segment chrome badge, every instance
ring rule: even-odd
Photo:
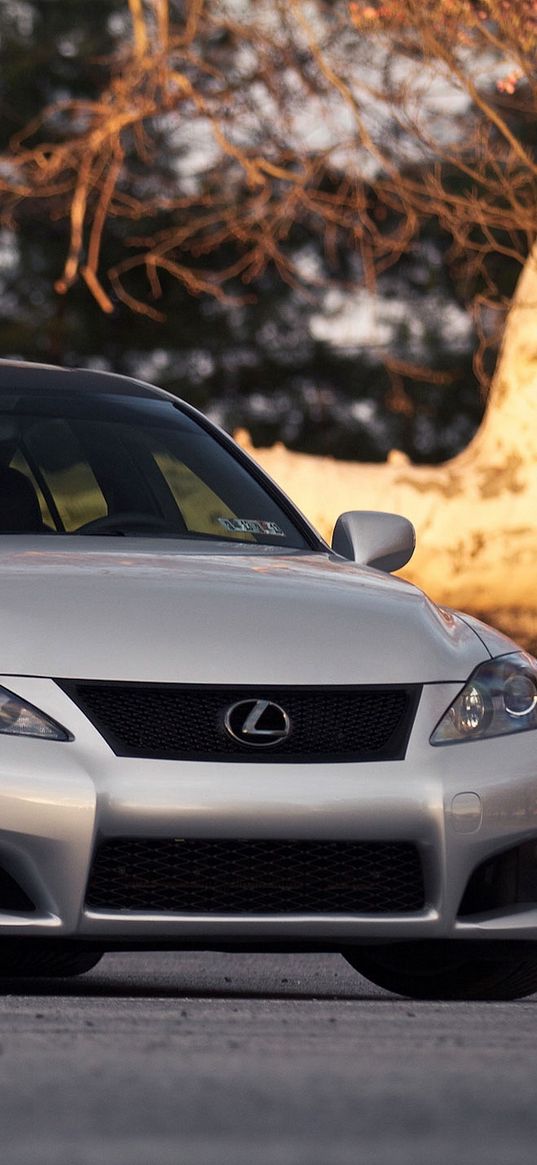
[[[234,704],[226,711],[224,722],[226,730],[233,739],[241,743],[257,747],[269,747],[284,742],[290,736],[291,724],[288,714],[277,704],[265,699],[245,699]]]

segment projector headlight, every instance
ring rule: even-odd
[[[431,736],[430,744],[439,745],[481,739],[526,731],[537,728],[537,661],[526,652],[517,652],[482,663],[474,672],[463,689],[441,719]]]
[[[25,702],[7,689],[0,687],[0,734],[5,734],[65,741],[70,739],[69,735],[61,726],[31,705]]]

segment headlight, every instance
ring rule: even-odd
[[[517,652],[485,662],[476,669],[463,689],[444,715],[431,736],[430,744],[437,745],[480,739],[521,732],[537,728],[537,660],[527,653]]]
[[[23,701],[13,693],[0,686],[0,734],[19,735],[38,738],[64,741],[70,739],[69,735],[61,726],[31,705]]]

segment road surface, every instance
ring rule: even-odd
[[[76,980],[11,986],[0,991],[0,1116],[2,1165],[531,1165],[537,1161],[537,997],[515,1003],[479,1004],[416,1003],[391,996],[367,984],[337,955],[164,954],[108,955],[94,972]]]

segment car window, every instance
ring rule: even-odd
[[[9,514],[0,506],[0,532],[41,532],[205,538],[301,548],[307,545],[305,538],[269,491],[208,431],[170,402],[164,400],[65,394],[61,397],[23,395],[9,401],[9,413],[0,397],[0,494],[5,466],[11,469]],[[17,517],[17,488],[23,484],[27,494],[30,482],[36,497],[33,521],[29,527],[27,495]],[[19,482],[22,473],[28,483]]]
[[[9,466],[17,471],[21,473],[31,481],[32,485],[38,499],[41,516],[43,522],[50,530],[54,530],[54,524],[45,498],[40,488],[31,471],[26,459],[20,450],[17,450],[11,459]]]
[[[222,532],[219,520],[222,516],[233,519],[237,516],[207,484],[183,462],[172,456],[166,451],[157,447],[154,453],[155,461],[167,482],[182,513],[188,531],[221,536]],[[251,534],[244,534],[245,541],[253,541],[255,537]]]
[[[35,423],[27,426],[25,430],[25,447],[38,471],[41,482],[51,500],[62,527],[67,532],[74,532],[86,523],[105,516],[108,512],[107,503],[73,428],[65,419],[45,420],[41,419]]]

